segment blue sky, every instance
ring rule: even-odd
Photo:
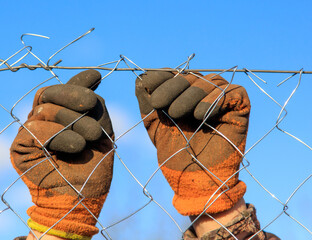
[[[25,41],[44,62],[60,48],[91,28],[96,28],[93,32],[56,56],[52,62],[63,58],[62,66],[94,66],[118,59],[121,53],[143,68],[174,67],[185,61],[190,54],[197,53],[190,64],[190,68],[230,68],[234,66],[251,69],[303,70],[312,71],[311,38],[312,17],[311,12],[312,2],[307,0],[289,1],[149,1],[40,1],[15,2],[2,0],[0,10],[1,20],[0,59],[6,59],[21,48],[20,36],[24,33],[32,33],[50,36],[50,40],[33,37],[24,37]],[[293,192],[311,173],[311,150],[276,129],[246,155],[250,165],[248,169],[256,179],[281,201],[286,202]],[[115,72],[102,83],[97,92],[104,97],[113,120],[115,132],[119,135],[138,122],[140,117],[134,91],[135,76],[130,72]],[[140,212],[124,222],[108,229],[113,239],[145,239],[153,240],[178,239],[181,233],[167,215],[155,204],[151,203]],[[100,221],[107,226],[119,220],[144,205],[148,200],[142,193],[142,188],[136,183],[116,157],[114,175],[111,191],[102,211]],[[119,156],[143,185],[157,168],[156,152],[142,126],[140,125],[117,142]],[[252,83],[244,73],[236,73],[234,83],[244,86],[248,91],[252,104],[247,149],[274,126],[280,109]],[[280,127],[311,145],[311,110],[309,103],[312,76],[303,74],[300,86],[287,107],[288,114]],[[25,69],[15,73],[1,72],[0,104],[10,110],[18,99],[34,86],[51,77],[49,72],[42,70],[30,71]],[[263,190],[247,172],[243,171],[241,177],[248,185],[245,201],[255,204],[262,227],[268,224],[283,211],[283,206]],[[0,194],[18,177],[10,165],[9,148],[19,125],[14,124],[0,135]],[[288,213],[312,231],[311,178],[298,191],[290,201]],[[190,220],[179,215],[171,204],[173,193],[161,173],[157,173],[148,186],[152,195],[176,220],[183,229],[188,226]],[[298,75],[279,87],[275,86],[290,74],[258,74],[268,83],[256,82],[276,99],[283,104],[297,84]],[[266,229],[284,239],[310,239],[311,235],[284,213]],[[6,199],[23,218],[27,220],[26,209],[32,204],[27,189],[19,180],[7,193]],[[12,239],[18,235],[28,234],[27,228],[8,210],[0,215],[0,236],[4,239]],[[33,92],[14,108],[14,114],[23,121],[30,110]],[[64,82],[79,71],[70,70],[55,70],[56,75]],[[0,131],[12,121],[9,114],[0,108]],[[37,64],[37,60],[29,56],[23,62]],[[53,79],[44,85],[56,84],[57,80]],[[104,239],[98,234],[94,239]],[[0,203],[0,210],[6,207]],[[11,63],[18,59],[19,54]]]

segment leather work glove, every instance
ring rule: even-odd
[[[208,205],[206,212],[210,214],[221,212],[231,208],[242,198],[246,190],[246,185],[238,179],[238,174],[232,175],[237,171],[242,160],[242,155],[225,139],[217,131],[221,132],[225,136],[244,154],[250,108],[249,98],[244,88],[237,85],[230,85],[225,79],[220,76],[212,74],[203,77],[200,73],[198,77],[193,74],[179,74],[176,78],[174,72],[158,71],[148,71],[136,79],[136,95],[138,100],[142,118],[146,117],[144,123],[150,138],[157,149],[158,162],[164,175],[174,192],[173,205],[181,215],[200,215]],[[205,123],[213,127],[216,131],[206,125],[202,125],[198,132],[191,138],[193,134],[202,123],[209,108],[210,114]],[[216,105],[210,109],[214,102],[226,87],[225,94]],[[179,127],[175,125],[165,113],[169,115]],[[186,138],[190,141],[188,147]],[[157,110],[148,115],[153,109]],[[226,186],[221,184],[226,181]]]
[[[24,126],[20,128],[11,148],[11,160],[14,167],[21,176],[30,191],[34,205],[27,210],[29,217],[28,226],[36,231],[44,232],[53,227],[48,234],[68,239],[75,239],[88,240],[99,231],[95,226],[97,222],[91,213],[97,218],[99,215],[109,190],[112,178],[114,153],[112,140],[114,136],[110,118],[105,106],[104,100],[93,92],[101,80],[100,72],[93,70],[88,70],[78,74],[69,80],[67,84],[55,85],[39,89],[35,95],[33,107]],[[87,114],[74,123],[80,117],[87,112]],[[47,152],[43,149],[42,145],[46,146]],[[61,218],[64,218],[54,226]]]

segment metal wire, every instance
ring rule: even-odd
[[[93,69],[98,70],[115,71],[162,71],[166,72],[173,71],[181,71],[180,69],[170,68],[162,69],[164,68],[134,68],[136,67],[130,68],[117,68],[114,70],[114,68],[103,67],[99,66],[82,66],[78,67],[66,66],[56,66],[60,63],[59,60],[54,64],[49,66],[45,66],[39,63],[35,65],[29,65],[25,63],[23,63],[20,65],[15,67],[11,67],[11,66],[5,63],[4,64],[8,67],[4,68],[0,68],[0,71],[5,71],[9,70],[13,72],[15,72],[21,69],[25,69],[34,70],[41,68],[45,70],[57,69],[64,70],[78,70]],[[294,74],[298,74],[302,71],[298,70],[269,70],[253,69],[248,70],[253,73],[283,73],[287,74],[289,73]],[[185,69],[182,71],[186,73],[197,72],[222,72],[227,71],[227,69]],[[236,72],[243,73],[247,72],[246,71],[245,69],[237,69]],[[303,71],[302,74],[312,74],[312,71]],[[4,62],[5,60],[0,59],[0,62]],[[235,71],[233,70],[228,70],[230,71]]]
[[[4,60],[0,59],[0,71],[7,71],[16,72],[22,69],[34,70],[39,69],[43,69],[49,71],[52,76],[33,87],[17,101],[9,110],[0,104],[0,107],[7,113],[12,121],[0,130],[0,135],[5,132],[11,126],[16,123],[29,132],[42,148],[45,158],[26,171],[4,190],[1,196],[1,200],[7,206],[0,211],[0,218],[4,212],[10,211],[16,215],[22,223],[32,231],[27,225],[25,220],[21,216],[11,205],[5,196],[12,188],[25,174],[44,162],[48,162],[66,183],[74,190],[77,195],[77,202],[74,207],[70,210],[52,226],[40,237],[35,239],[40,239],[80,205],[84,207],[96,221],[100,227],[100,232],[104,239],[112,239],[108,230],[145,210],[148,205],[153,204],[156,206],[168,216],[168,220],[172,222],[180,233],[182,238],[187,229],[191,227],[201,216],[205,215],[211,218],[229,233],[233,239],[238,239],[225,226],[211,215],[206,212],[214,203],[218,198],[224,194],[230,189],[226,183],[238,174],[243,171],[249,174],[254,181],[267,193],[269,197],[281,205],[281,212],[277,215],[259,231],[253,235],[250,239],[256,238],[260,231],[265,230],[279,218],[284,215],[288,216],[293,222],[301,226],[303,230],[312,235],[312,231],[300,221],[289,213],[289,204],[295,195],[308,181],[312,177],[312,173],[302,181],[291,194],[286,201],[280,199],[254,176],[248,168],[252,163],[246,157],[259,143],[264,141],[275,129],[306,147],[312,151],[312,147],[295,135],[283,129],[280,125],[286,119],[288,111],[286,109],[295,93],[299,90],[303,74],[312,74],[312,71],[303,71],[303,69],[293,71],[287,70],[251,70],[246,68],[238,69],[237,66],[227,69],[189,69],[190,62],[195,56],[195,54],[190,55],[183,63],[174,68],[165,69],[151,68],[143,68],[139,66],[133,61],[124,55],[120,55],[117,60],[96,66],[73,67],[59,66],[62,61],[60,59],[50,66],[50,61],[59,53],[93,31],[95,29],[91,29],[69,43],[65,45],[49,57],[47,61],[43,61],[39,56],[34,53],[31,46],[25,44],[24,36],[49,38],[38,34],[23,34],[21,38],[23,47]],[[142,124],[144,119],[140,120],[127,130],[119,135],[115,140],[111,139],[106,132],[102,129],[114,146],[96,165],[85,180],[80,189],[76,189],[73,185],[57,168],[50,153],[46,147],[50,140],[83,117],[86,113],[75,120],[44,143],[40,142],[36,136],[21,122],[14,112],[15,107],[27,96],[35,91],[38,87],[52,79],[56,79],[62,83],[58,77],[53,71],[55,69],[69,70],[86,69],[95,69],[103,71],[108,71],[100,81],[106,79],[113,73],[119,71],[131,71],[135,76],[140,78],[136,71],[144,72],[147,71],[172,71],[176,72],[176,76],[179,74],[191,74],[208,83],[213,85],[220,90],[220,94],[214,101],[211,106],[207,111],[202,121],[197,128],[189,138],[187,138],[178,123],[173,119],[164,111],[162,112],[172,123],[178,130],[185,141],[185,146],[179,149],[156,168],[144,184],[135,175],[131,169],[121,157],[117,148],[119,140]],[[244,73],[248,80],[259,89],[261,94],[269,98],[280,110],[275,122],[271,128],[258,140],[248,149],[244,153],[225,135],[212,126],[207,123],[213,111],[224,96],[226,91],[233,81],[236,73]],[[185,228],[181,227],[178,222],[163,205],[157,202],[148,188],[151,182],[162,167],[174,158],[174,156],[184,151],[188,153],[196,163],[212,176],[216,178],[220,183],[218,189],[209,197],[201,213]],[[106,226],[87,208],[83,201],[85,198],[82,193],[87,183],[98,167],[112,151],[116,156],[122,165],[129,174],[130,178],[141,188],[143,195],[147,198],[145,203],[134,211]],[[218,135],[226,140],[240,154],[243,159],[241,167],[226,180],[221,180],[221,177],[212,172],[190,151],[191,145],[191,141],[194,137],[203,127],[209,128]],[[292,74],[279,83],[278,87],[299,74],[298,83],[292,91],[285,102],[281,103],[261,87],[254,78],[256,78],[264,83],[268,83],[255,73],[278,74]],[[198,72],[219,72],[215,75],[220,75],[228,73],[232,73],[231,79],[225,88],[220,88],[198,74]],[[31,56],[40,62],[36,65],[21,63],[27,56]],[[11,64],[8,63],[11,59],[24,52],[25,52],[20,58]],[[149,117],[156,110],[152,110],[145,118]],[[126,67],[118,67],[124,63]],[[113,67],[106,66],[114,63]]]

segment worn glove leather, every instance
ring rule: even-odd
[[[176,78],[174,73],[161,71],[148,71],[136,79],[136,95],[138,100],[142,118],[146,117],[144,123],[150,138],[157,149],[158,162],[164,175],[174,192],[173,205],[181,215],[197,215],[203,212],[208,205],[207,213],[217,213],[229,209],[242,198],[246,190],[246,185],[238,179],[238,174],[232,175],[238,170],[243,156],[224,138],[216,131],[221,132],[225,136],[243,153],[245,148],[250,108],[249,98],[244,88],[237,85],[229,85],[223,77],[212,74],[203,77],[201,74],[179,74]],[[191,138],[193,134],[203,121],[207,111],[226,87],[225,94],[212,110],[206,122],[218,131],[203,125],[197,133]],[[178,127],[174,124],[166,114],[173,118]],[[188,148],[186,138],[191,139]],[[157,110],[147,116],[153,109]],[[226,186],[221,184],[226,181]],[[224,190],[225,192],[219,196]]]
[[[103,99],[93,92],[101,80],[101,74],[94,70],[87,70],[73,77],[67,84],[50,86],[39,89],[36,93],[32,109],[25,124],[20,128],[11,148],[11,160],[14,167],[30,190],[34,205],[26,211],[30,217],[28,223],[29,227],[43,233],[53,225],[48,234],[70,239],[89,239],[99,231],[95,226],[96,220],[92,215],[98,217],[109,190],[112,178],[113,164],[113,145],[112,140],[114,136],[110,119]],[[85,113],[87,114],[74,123],[70,124]],[[57,221],[64,217],[66,217],[54,226]],[[73,186],[71,187],[60,174]],[[42,145],[46,146],[47,152],[43,149]],[[80,197],[77,191],[82,191]]]

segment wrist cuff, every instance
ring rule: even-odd
[[[63,238],[67,239],[78,240],[91,240],[91,237],[87,236],[83,236],[72,233],[67,233],[59,230],[51,229],[47,232],[47,234],[52,235]],[[39,224],[35,222],[31,219],[30,218],[27,222],[28,226],[32,229],[43,233],[47,231],[50,228],[43,225]]]

